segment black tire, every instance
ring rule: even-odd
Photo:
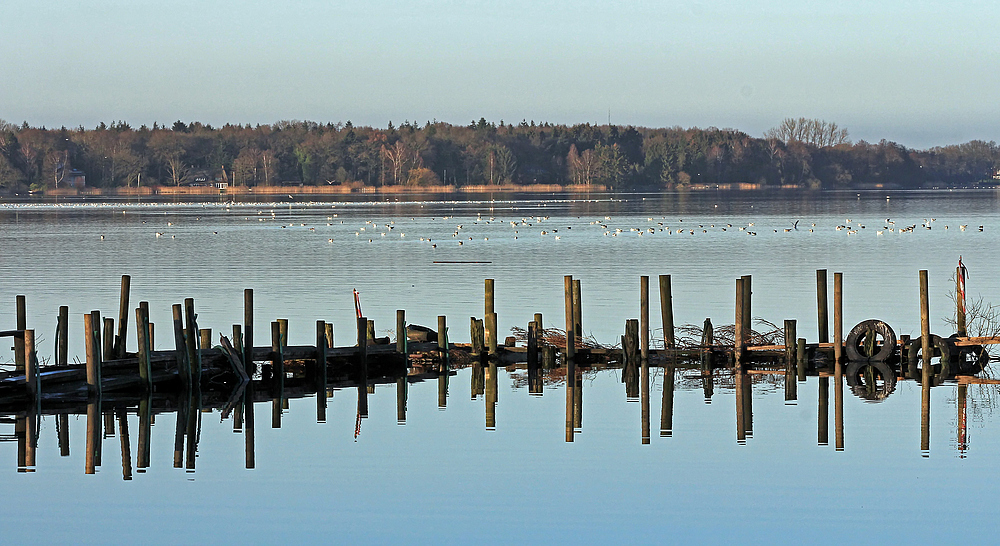
[[[954,334],[949,338],[952,344],[952,348],[950,362],[951,366],[956,372],[962,374],[974,375],[980,373],[984,369],[990,358],[989,354],[982,345],[962,346],[955,346],[954,342],[958,335]]]
[[[890,395],[894,390],[897,380],[894,370],[885,361],[850,361],[847,366],[845,373],[848,385],[856,396],[868,401],[880,402]],[[882,386],[876,384],[870,385],[865,381],[865,373],[868,368],[872,368],[874,373],[882,377]]]
[[[896,334],[889,325],[883,321],[875,319],[869,319],[857,324],[848,335],[845,344],[845,351],[849,361],[886,361],[891,357],[896,347]],[[873,354],[866,354],[864,345],[869,336],[879,336],[883,337],[881,345],[877,345]]]
[[[940,357],[939,364],[935,366],[934,373],[932,374],[933,384],[938,384],[952,375],[950,363],[950,359],[952,352],[952,345],[947,338],[942,338],[936,335],[931,335],[931,341],[932,353],[931,357]],[[922,373],[918,366],[922,361],[922,340],[918,337],[911,340],[908,350],[908,376],[920,381],[922,377]]]

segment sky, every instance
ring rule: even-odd
[[[907,0],[861,1],[755,0],[595,2],[591,0],[498,2],[443,0],[288,1],[0,0],[0,119],[45,126],[92,127],[103,121],[125,120],[133,125],[187,121],[260,124],[292,119],[385,126],[390,122],[439,120],[463,125],[483,117],[495,122],[608,123],[623,125],[736,128],[758,137],[786,117],[819,118],[848,128],[852,140],[892,140],[917,149],[977,139],[1000,141],[1000,2],[976,0]]]

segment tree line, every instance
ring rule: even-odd
[[[791,185],[816,189],[885,188],[956,187],[992,183],[1000,165],[1000,150],[995,142],[976,141],[918,151],[883,139],[880,143],[850,142],[846,130],[826,121],[788,118],[759,138],[734,129],[703,128],[652,128],[611,125],[489,122],[484,119],[463,126],[434,121],[422,125],[408,121],[383,128],[353,126],[351,122],[322,124],[306,121],[283,121],[267,125],[227,125],[217,128],[197,122],[134,128],[125,122],[103,123],[93,129],[51,129],[0,122],[0,186],[9,190],[61,188],[74,173],[84,173],[88,186],[103,187],[198,184],[218,180],[239,186],[356,184],[365,186],[498,185],[556,184],[599,185],[616,190],[675,188],[721,184]]]

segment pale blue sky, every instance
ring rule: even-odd
[[[974,139],[1000,140],[1000,2],[923,0],[810,2],[784,0],[746,1],[633,2],[623,6],[589,0],[503,3],[437,0],[294,1],[0,0],[0,119],[49,126],[91,126],[120,118],[135,125],[181,119],[213,123],[267,123],[282,119],[304,119],[384,126],[390,121],[435,119],[463,124],[482,116],[495,121],[607,122],[609,108],[613,124],[733,127],[757,136],[787,116],[821,118],[849,128],[853,140],[888,138],[916,148]]]

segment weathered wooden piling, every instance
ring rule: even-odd
[[[650,331],[649,324],[649,277],[644,275],[640,277],[640,345],[641,357],[643,361],[648,360],[649,352]]]
[[[674,322],[672,304],[671,281],[670,275],[659,275],[659,290],[660,298],[661,318],[663,330],[664,344],[665,349],[675,349]]]
[[[798,381],[806,381],[807,369],[806,338],[797,338],[796,357],[796,364]]]
[[[172,312],[175,347],[175,357],[181,382],[186,387],[190,387],[192,382],[191,375],[191,369],[188,357],[188,351],[185,331],[183,323],[182,308],[181,304],[172,304]]]
[[[796,345],[797,334],[796,330],[797,326],[796,320],[792,319],[785,319],[783,324],[784,328],[785,352],[786,366],[786,370],[794,374],[795,368]]]
[[[578,340],[583,338],[582,317],[582,304],[581,281],[578,279],[574,279],[572,288],[573,300],[574,322],[574,338]]]
[[[928,279],[928,274],[927,270],[919,270],[920,309],[921,337],[922,363],[922,383],[928,385],[933,374],[930,363],[932,355],[929,310]]]
[[[542,318],[542,313],[534,313],[533,321],[537,323],[538,328],[540,332],[545,329],[544,328]]]
[[[244,289],[244,296],[243,351],[243,361],[245,369],[249,376],[253,377],[256,372],[256,366],[253,358],[254,338],[253,334],[254,324],[253,289]]]
[[[107,360],[111,360],[115,358],[114,339],[114,319],[106,317],[103,320],[103,328],[102,337],[103,341],[102,350],[103,358]]]
[[[407,336],[406,329],[405,310],[400,309],[396,311],[396,349],[398,353],[405,355],[407,354]]]
[[[272,378],[284,378],[284,361],[283,350],[285,346],[284,339],[282,335],[280,323],[276,321],[271,323],[271,356]]]
[[[358,410],[360,416],[367,417],[368,413],[368,367],[367,344],[367,329],[368,319],[360,316],[357,320],[357,334],[358,352],[357,356],[358,360],[359,375],[358,379],[359,383],[358,391],[359,393]]]
[[[68,365],[68,346],[69,314],[69,307],[64,305],[59,308],[57,323],[56,358],[56,365],[60,366],[64,366]]]
[[[839,368],[842,364],[843,354],[843,273],[835,271],[834,276],[834,358],[835,368]]]
[[[151,349],[148,338],[148,334],[149,330],[148,325],[148,302],[143,301],[135,311],[136,315],[137,348],[138,370],[143,391],[148,393],[152,391]]]
[[[442,372],[447,373],[449,369],[449,346],[447,334],[447,321],[446,316],[442,315],[437,317],[438,332],[437,339],[437,347],[440,360],[439,371]]]
[[[749,344],[752,330],[752,275],[744,275],[741,277],[743,280],[743,322],[744,344]]]
[[[527,365],[529,372],[534,369],[538,369],[538,346],[537,342],[538,334],[538,324],[533,321],[528,323],[526,343],[527,347],[526,351]]]
[[[99,396],[101,391],[100,358],[100,352],[98,348],[94,325],[94,317],[92,313],[84,314],[84,319],[87,383],[89,396]]]
[[[818,343],[829,343],[829,329],[828,322],[827,269],[818,269],[816,273],[818,324]]]
[[[965,296],[963,267],[959,266],[956,269],[956,327],[957,335],[961,337],[967,336],[967,329],[966,322],[967,318]]]
[[[712,367],[714,340],[714,328],[710,318],[706,318],[703,324],[703,328],[701,341],[700,360],[700,366],[703,373],[707,372],[711,372]]]
[[[317,409],[317,422],[326,422],[327,394],[327,369],[328,345],[326,335],[326,322],[322,320],[316,320],[316,375]]]
[[[201,349],[209,349],[213,347],[212,338],[212,328],[200,328],[199,331],[200,345]]]
[[[27,329],[26,322],[26,297],[23,295],[17,295],[15,299],[16,313],[16,330],[23,331]],[[14,335],[14,350],[15,372],[21,372],[25,369],[24,352],[24,342],[23,335]]]
[[[492,317],[495,312],[495,283],[494,279],[485,279],[484,284],[485,291],[484,298],[484,312],[486,345],[489,349],[489,354],[496,354],[497,338],[498,334],[496,321],[491,323]]]
[[[745,301],[744,294],[745,289],[743,277],[736,280],[736,295],[734,329],[734,349],[733,353],[734,365],[738,370],[742,369],[743,352],[745,343],[744,320]]]
[[[326,339],[328,348],[335,348],[334,326],[332,323],[326,323]]]
[[[575,357],[575,315],[573,295],[572,294],[573,280],[572,276],[568,275],[564,277],[564,293],[566,336],[566,345],[565,354],[567,363]]]
[[[377,336],[374,321],[373,319],[367,319],[366,329],[367,345],[374,345]]]
[[[627,319],[625,327],[625,333],[622,339],[623,354],[624,358],[623,380],[626,386],[626,398],[633,399],[639,397],[640,385],[640,370],[641,350],[639,346],[639,321],[636,319]]]
[[[186,323],[186,345],[188,356],[188,362],[190,369],[192,387],[196,387],[200,386],[202,370],[200,352],[198,349],[198,328],[196,318],[194,298],[185,298],[184,304]]]
[[[554,369],[556,366],[556,347],[550,346],[541,346],[542,368],[545,369]]]
[[[470,316],[470,328],[471,350],[472,355],[479,356],[486,354],[485,343],[485,330],[484,321]]]
[[[24,332],[24,338],[25,352],[24,356],[25,362],[25,382],[26,392],[30,399],[35,400],[39,397],[40,393],[39,373],[37,355],[35,349],[35,333],[33,329],[26,329]]]
[[[109,358],[118,359],[123,359],[126,355],[126,338],[129,309],[130,283],[131,278],[130,275],[122,275],[121,281],[119,313],[118,318],[118,333],[114,340],[113,353]]]

